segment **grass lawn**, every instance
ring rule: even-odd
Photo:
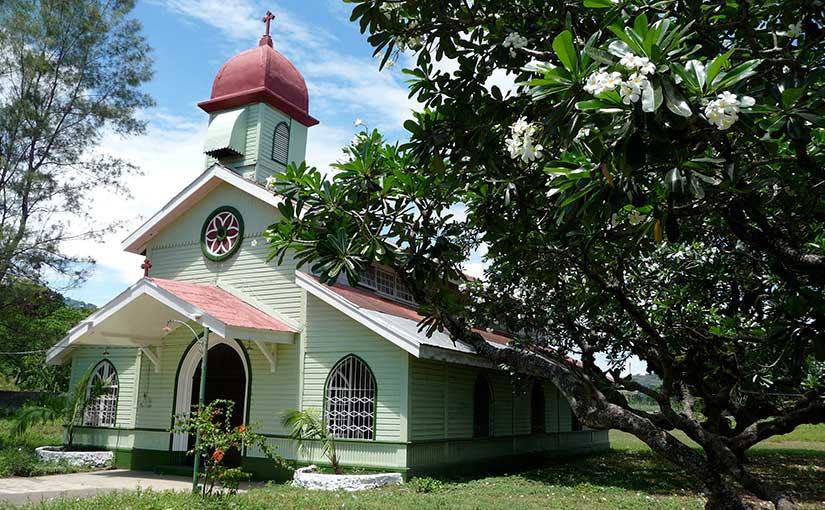
[[[632,436],[613,431],[610,437],[615,449],[609,452],[566,461],[556,461],[544,468],[513,474],[492,475],[475,479],[445,480],[438,490],[427,493],[416,492],[414,482],[401,487],[353,494],[310,492],[283,485],[274,485],[231,497],[206,501],[188,494],[145,491],[114,494],[85,499],[56,501],[25,507],[40,510],[110,510],[114,508],[128,508],[132,510],[219,510],[374,509],[410,510],[415,509],[500,510],[504,509],[581,510],[645,510],[697,510],[703,508],[704,502],[697,485],[679,469],[655,457],[646,446]],[[804,509],[824,508],[825,502],[825,426],[805,426],[787,436],[776,438],[754,449],[750,462],[753,470],[789,487]]]
[[[12,434],[12,419],[0,419],[0,478],[14,476],[34,476],[81,471],[81,469],[61,464],[42,463],[35,457],[34,448],[41,446],[62,444],[62,426],[56,422],[34,427],[19,437]]]

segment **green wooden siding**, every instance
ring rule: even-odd
[[[246,146],[244,156],[220,158],[220,163],[234,170],[243,176],[261,183],[268,177],[277,172],[284,172],[286,167],[271,160],[273,136],[275,127],[281,122],[286,122],[290,127],[290,137],[288,161],[299,163],[305,160],[307,140],[307,127],[295,121],[283,113],[264,103],[256,103],[240,107],[246,109]],[[218,161],[217,159],[207,156],[205,163],[206,167]],[[234,110],[230,109],[211,114],[210,119],[218,114]]]
[[[411,356],[409,360],[410,368],[410,440],[459,439],[471,438],[473,431],[473,389],[479,373],[484,372],[490,383],[493,395],[492,416],[493,422],[492,437],[531,434],[530,386],[514,387],[508,374],[498,371],[487,370],[440,361],[418,359]],[[551,383],[543,382],[545,398],[545,432],[570,432],[570,406]]]
[[[118,380],[118,403],[116,417],[116,427],[133,427],[135,422],[135,413],[137,376],[140,369],[140,354],[137,349],[129,348],[117,348],[83,347],[75,351],[72,356],[70,382],[70,389],[74,386],[75,382],[92,367],[105,359],[109,360],[114,366],[117,372]],[[110,353],[104,356],[106,349]]]
[[[266,178],[276,173],[283,173],[287,169],[284,165],[277,163],[271,159],[272,153],[272,145],[275,128],[280,122],[286,122],[290,129],[290,136],[288,158],[289,162],[299,163],[305,160],[307,137],[307,127],[297,122],[293,121],[288,116],[266,104],[260,104],[258,129],[260,133],[260,144],[258,149],[260,154],[257,164],[255,179],[259,182],[265,182]]]
[[[150,276],[189,282],[213,285],[228,284],[239,291],[242,298],[250,298],[272,308],[274,312],[298,321],[302,320],[302,291],[295,283],[295,262],[290,258],[285,259],[282,265],[266,262],[268,245],[261,235],[276,219],[277,213],[274,208],[227,184],[222,184],[163,231],[149,243],[148,254],[153,264]],[[199,239],[203,222],[214,209],[224,205],[230,205],[238,210],[243,217],[245,225],[245,238],[239,252],[223,262],[214,262],[203,256]],[[252,246],[252,240],[257,240],[257,246]]]
[[[406,411],[407,393],[408,356],[404,351],[313,296],[309,296],[307,303],[306,342],[304,358],[303,395],[303,407],[321,409],[323,405],[325,380],[330,371],[339,360],[348,354],[355,354],[367,363],[375,376],[377,389],[376,441],[407,441],[407,415]]]

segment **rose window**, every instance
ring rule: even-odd
[[[222,207],[212,213],[206,221],[203,228],[201,241],[204,254],[207,258],[217,261],[223,260],[231,256],[238,248],[243,237],[243,221],[238,211],[230,207]]]

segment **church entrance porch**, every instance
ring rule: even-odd
[[[204,401],[206,405],[218,400],[226,400],[234,403],[230,421],[231,427],[237,427],[245,423],[248,412],[250,377],[248,355],[237,341],[217,339],[214,342],[210,339]],[[196,342],[188,349],[181,362],[177,384],[176,407],[175,415],[188,413],[198,404],[201,376],[201,350]],[[194,435],[176,434],[173,438],[173,451],[184,453],[194,447]],[[231,467],[240,466],[241,452],[233,449],[225,453],[225,463]],[[193,460],[191,456],[179,455],[174,455],[182,464],[191,465]]]

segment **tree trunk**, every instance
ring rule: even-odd
[[[742,499],[733,486],[726,481],[719,475],[712,475],[705,480],[707,492],[707,500],[705,506],[705,510],[746,510],[750,508]]]

